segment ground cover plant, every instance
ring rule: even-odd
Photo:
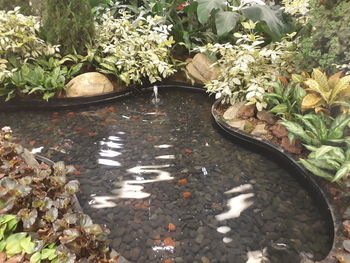
[[[75,180],[69,181],[65,174],[71,169],[62,162],[55,163],[52,167],[43,163],[39,164],[29,152],[20,146],[11,142],[11,129],[5,126],[0,133],[0,187],[1,191],[0,198],[0,257],[4,260],[8,259],[17,260],[16,262],[29,261],[33,263],[40,262],[115,262],[116,258],[111,258],[110,251],[106,243],[108,231],[103,227],[92,222],[90,217],[78,211],[74,204],[74,195],[79,189],[79,183]]]

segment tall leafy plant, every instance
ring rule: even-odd
[[[47,0],[44,15],[42,33],[49,42],[60,45],[63,55],[72,54],[86,54],[87,50],[87,45],[92,41],[94,34],[94,20],[88,0]]]
[[[247,19],[264,24],[261,28],[273,38],[278,39],[286,30],[286,26],[283,20],[281,10],[277,7],[275,8],[264,3],[264,1],[258,0],[241,1],[237,0],[225,1],[227,0],[198,0],[197,14],[199,22],[202,24],[208,23],[212,18],[218,35],[221,36],[227,34],[236,28],[241,18]]]

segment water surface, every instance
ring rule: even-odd
[[[254,258],[265,257],[276,263],[298,262],[298,253],[306,252],[318,259],[323,258],[329,251],[331,242],[324,218],[308,194],[287,171],[262,155],[247,150],[226,139],[213,128],[210,113],[211,102],[205,94],[189,91],[168,89],[160,91],[160,102],[156,105],[151,93],[147,92],[112,103],[73,111],[0,113],[0,126],[10,125],[15,134],[22,139],[20,143],[41,154],[56,161],[63,160],[76,166],[77,170],[71,177],[78,178],[81,183],[81,192],[79,199],[85,212],[89,214],[96,223],[106,224],[111,230],[111,245],[131,262],[163,262],[206,263],[210,262],[229,263],[257,262]]]

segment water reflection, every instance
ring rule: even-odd
[[[98,158],[98,163],[104,165],[118,167],[116,166],[121,166],[121,163],[120,162],[108,159],[104,159],[100,158],[99,160]]]
[[[127,170],[127,172],[134,175],[135,180],[125,180],[120,182],[116,182],[114,185],[118,187],[112,191],[115,195],[111,196],[94,196],[93,198],[94,202],[92,207],[97,208],[104,208],[113,207],[117,205],[112,200],[125,199],[143,199],[149,197],[151,194],[143,191],[144,187],[143,184],[155,183],[156,182],[166,181],[174,179],[169,172],[162,170],[171,166],[169,163],[164,165],[137,166]],[[144,174],[148,175],[151,174],[155,174],[158,175],[154,178],[149,179],[145,179]]]
[[[226,212],[216,215],[216,219],[219,221],[230,219],[238,218],[242,212],[252,206],[254,202],[250,200],[253,196],[254,198],[254,193],[249,193],[245,194],[241,194],[228,200],[227,205],[230,209]],[[248,184],[246,184],[234,188],[230,190],[225,192],[225,194],[239,193],[242,192],[247,191],[252,189],[252,185]]]

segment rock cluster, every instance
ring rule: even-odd
[[[225,112],[223,113],[223,117],[225,120],[231,127],[245,131],[253,135],[274,141],[284,149],[289,152],[298,155],[302,153],[302,145],[299,139],[293,139],[291,142],[288,137],[288,131],[282,126],[278,122],[275,116],[265,111],[257,111],[255,105],[248,105],[244,102],[239,102],[227,108]]]

